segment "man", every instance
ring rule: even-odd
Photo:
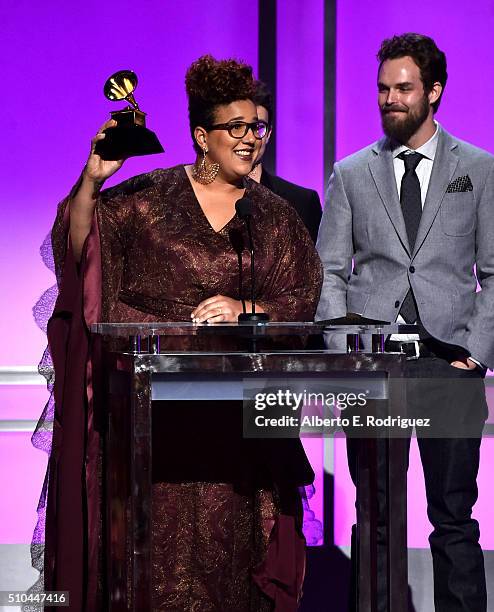
[[[377,321],[417,323],[421,336],[391,337],[386,348],[406,354],[407,404],[408,414],[432,417],[436,438],[417,432],[425,480],[429,518],[434,528],[429,538],[433,560],[435,609],[439,612],[486,612],[485,574],[477,522],[470,517],[477,495],[477,478],[481,434],[487,411],[483,383],[485,367],[494,367],[494,157],[450,135],[434,120],[447,79],[446,58],[431,38],[416,34],[406,34],[383,41],[378,54],[378,101],[385,138],[334,165],[317,244],[326,274],[316,319],[335,319],[352,312]],[[350,470],[354,477],[356,440],[348,442]],[[482,289],[476,294],[477,278]]]
[[[275,193],[289,202],[295,209],[304,223],[315,243],[322,214],[320,200],[316,191],[299,186],[267,172],[262,165],[262,159],[273,130],[273,100],[272,95],[265,84],[260,81],[256,81],[256,90],[254,101],[257,107],[258,118],[268,124],[268,130],[266,136],[262,139],[261,148],[254,167],[250,174],[251,178],[265,186]]]

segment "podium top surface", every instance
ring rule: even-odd
[[[252,323],[247,322],[214,324],[185,322],[119,323],[108,323],[102,322],[91,325],[91,332],[95,334],[114,337],[122,337],[139,336],[143,337],[156,336],[225,336],[249,338],[287,336],[306,336],[332,333],[349,335],[378,334],[407,334],[418,333],[417,325],[409,325],[381,323],[363,324],[335,324],[331,322],[322,321],[317,323],[301,322],[286,322]]]

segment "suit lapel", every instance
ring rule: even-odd
[[[263,167],[262,169],[260,183],[272,191],[274,191],[273,188],[273,182],[272,177]]]
[[[375,157],[369,163],[369,168],[383,204],[401,242],[410,256],[409,243],[396,185],[392,152],[386,145],[387,141],[384,139],[378,142],[374,149]]]
[[[436,216],[449,184],[454,174],[459,160],[455,150],[457,145],[453,139],[448,133],[441,129],[426,198],[415,244],[413,255],[417,253],[424,241]]]

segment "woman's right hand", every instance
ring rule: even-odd
[[[126,159],[116,160],[104,160],[95,152],[96,144],[107,136],[103,133],[106,128],[116,127],[117,121],[110,119],[102,125],[95,136],[91,141],[91,151],[83,173],[83,178],[93,183],[101,184],[120,169]]]

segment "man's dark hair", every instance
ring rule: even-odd
[[[447,69],[446,56],[437,46],[432,38],[422,35],[414,33],[406,33],[383,41],[377,55],[380,69],[384,61],[394,59],[401,58],[407,56],[411,57],[419,68],[422,82],[426,94],[430,93],[435,82],[440,82],[444,90],[447,80]],[[433,105],[434,114],[438,109],[442,95]]]
[[[254,80],[251,66],[233,59],[217,60],[210,55],[204,55],[191,64],[186,74],[185,81],[188,98],[189,120],[190,130],[196,152],[201,151],[195,140],[194,131],[197,126],[201,126],[208,130],[214,123],[215,112],[218,106],[241,100],[253,100],[254,92]]]
[[[273,126],[274,112],[274,107],[273,96],[267,85],[263,81],[257,80],[255,82],[255,91],[253,100],[256,106],[262,106],[266,109],[268,113],[268,117],[269,127]]]

